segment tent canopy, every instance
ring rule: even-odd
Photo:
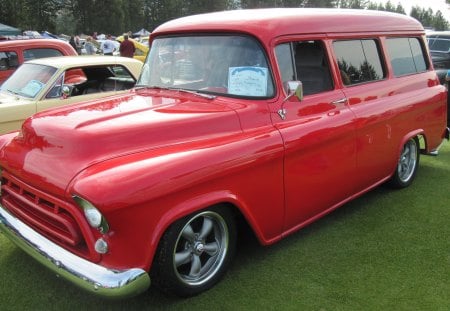
[[[150,35],[150,32],[143,28],[137,32],[133,33],[133,35],[140,36],[146,36]]]
[[[0,23],[0,35],[5,36],[21,35],[21,31],[19,29],[6,25]]]

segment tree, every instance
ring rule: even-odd
[[[446,30],[448,29],[450,25],[448,21],[445,18],[440,10],[439,9],[433,19],[433,23],[432,25],[435,30]]]
[[[14,1],[8,0],[0,0],[0,21],[5,24],[20,28],[24,26],[20,22],[26,20],[24,16],[22,11],[22,7],[24,7],[23,0],[18,0]]]
[[[45,30],[52,31],[56,30],[56,17],[62,6],[61,0],[42,0],[38,1],[28,0],[18,0],[14,1],[6,0],[0,0],[0,19],[2,22],[24,30],[36,30],[41,31]]]
[[[130,31],[135,31],[139,30],[143,27],[144,23],[143,6],[144,0],[129,0],[127,1],[122,1],[122,7],[124,22],[124,29],[129,29],[125,31]]]
[[[395,10],[396,13],[398,13],[406,15],[406,11],[405,10],[401,4],[400,1],[397,5],[396,9]]]
[[[306,0],[308,1],[303,1],[303,6],[306,7],[310,7],[327,8],[331,8],[335,7],[335,0]],[[302,1],[296,1],[297,3]]]
[[[396,12],[396,9],[394,5],[389,1],[387,1],[385,5],[385,11],[392,12]]]
[[[358,9],[362,9],[366,8],[369,4],[370,2],[366,0],[338,0],[335,2],[337,7],[344,8]]]
[[[188,15],[214,11],[245,8],[284,7],[334,7],[390,11],[405,14],[405,10],[399,1],[396,7],[391,0],[384,5],[378,1],[360,0],[38,0],[0,0],[0,22],[26,30],[36,30],[41,31],[46,30],[57,33],[76,34],[84,33],[89,34],[96,32],[103,33],[120,34],[129,30],[136,31],[142,28],[152,30],[161,24],[172,19]],[[424,26],[439,29],[448,29],[449,25],[441,12],[434,15],[431,9],[426,10],[416,6],[412,8],[410,15],[420,21]],[[450,4],[450,0],[445,1]]]

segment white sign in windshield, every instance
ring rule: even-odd
[[[229,67],[228,84],[228,93],[230,94],[248,96],[267,96],[268,73],[268,69],[263,67],[245,66],[241,67]]]

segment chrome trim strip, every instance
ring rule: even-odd
[[[12,215],[0,205],[0,232],[2,232],[12,241],[35,259],[54,272],[58,275],[63,277],[78,286],[96,295],[107,297],[113,297],[122,298],[136,295],[146,290],[150,285],[150,278],[147,272],[143,269],[135,268],[124,270],[112,270],[88,261],[75,255],[42,236],[31,228]]]

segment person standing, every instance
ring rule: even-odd
[[[96,51],[96,50],[92,41],[93,40],[91,36],[87,36],[85,46],[86,54],[90,55],[94,55]]]
[[[110,34],[109,35],[108,33],[107,38],[101,45],[101,50],[102,50],[104,55],[113,55],[114,49],[115,51],[114,44],[111,38],[112,38]]]
[[[75,37],[73,36],[71,36],[69,42],[69,44],[73,47],[76,52],[77,50],[77,45],[76,47]]]
[[[128,35],[124,35],[124,40],[121,42],[119,50],[121,56],[133,58],[135,50],[135,47],[133,42],[129,40],[129,39]]]
[[[79,36],[77,34],[74,39],[75,44],[77,53],[79,54],[77,55],[81,55],[81,41]]]

